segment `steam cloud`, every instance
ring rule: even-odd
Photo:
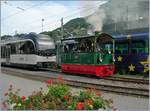
[[[148,27],[149,13],[148,15],[149,9],[149,5],[148,7],[149,1],[149,0],[111,0],[106,0],[108,1],[100,0],[98,4],[98,1],[84,1],[80,2],[80,6],[83,8],[87,7],[87,10],[91,8],[93,8],[93,10],[85,11],[81,10],[81,16],[84,16],[87,22],[91,24],[92,26],[93,27],[89,27],[89,32],[94,31],[102,31],[103,25],[106,24],[117,24],[117,28],[116,30],[120,30],[137,28],[142,27]],[[115,27],[113,28],[115,29]]]
[[[86,21],[91,24],[92,24],[93,27],[91,28],[95,31],[102,31],[103,23],[104,20],[106,16],[105,15],[104,10],[100,9],[96,11],[91,15],[86,18]]]
[[[91,24],[92,26],[93,27],[89,27],[88,32],[89,33],[93,33],[95,31],[102,31],[103,23],[106,16],[105,17],[105,13],[104,10],[99,8],[102,4],[106,3],[106,1],[80,1],[80,4],[81,8],[85,8],[83,9],[87,8],[87,10],[85,11],[81,10],[81,16],[84,16],[87,22]]]

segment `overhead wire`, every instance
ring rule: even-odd
[[[87,9],[87,8],[81,11],[82,10],[80,10],[76,12],[71,14],[64,17],[63,18],[63,19],[67,19],[66,18],[74,16],[74,15],[79,13],[80,12],[85,12],[90,10],[94,10],[93,9],[99,7],[99,3],[98,5],[97,3],[98,6],[96,6],[93,8],[94,7]],[[58,21],[59,23],[61,18],[58,19],[56,19],[52,21],[46,25],[43,26],[46,26],[50,24],[55,24],[56,24]],[[33,28],[31,25],[30,29],[32,27],[33,30],[35,27],[37,27],[37,29],[40,25],[36,26],[33,26]],[[54,22],[55,22],[56,23],[54,23]]]
[[[67,16],[63,17],[65,19],[69,17],[74,16],[75,14],[78,14],[79,12],[88,11],[93,9],[99,7],[100,4],[97,4],[94,8],[92,7],[92,8],[89,8],[87,9],[87,7],[84,7],[84,8],[78,8],[79,10],[76,11],[76,12],[71,14],[71,15],[67,15]],[[54,20],[50,21],[50,23],[48,23],[48,26],[49,24],[56,24],[56,22],[60,22],[60,20],[62,18],[54,19]],[[37,26],[32,26],[30,28],[32,27],[32,30],[34,27],[39,27],[40,25]],[[81,9],[84,9],[84,10],[81,10]],[[44,19],[46,19],[43,17]],[[46,27],[47,25],[45,25]],[[32,21],[33,24],[33,21]],[[25,26],[23,25],[23,26]],[[55,23],[54,22],[55,22]],[[26,25],[27,26],[27,25]]]
[[[100,6],[100,4],[96,4],[99,6],[96,6],[93,8],[94,7],[87,9],[87,7],[83,7],[86,9],[82,10],[80,10],[84,8],[82,7],[83,8],[78,8],[75,13],[73,13],[70,15],[68,15],[62,18],[66,19],[66,18],[74,16],[75,14],[83,11],[87,11],[98,7]],[[48,24],[55,24],[55,26],[58,21],[59,23],[61,18],[58,19],[56,19],[52,21],[46,25],[44,26],[50,25]],[[33,26],[33,28],[31,25],[30,29],[32,27],[32,29],[35,27],[39,27],[40,25],[36,26]],[[24,10],[27,10],[32,8],[34,7],[32,6],[26,9]],[[47,16],[42,18],[46,19],[44,18],[49,18],[51,16]],[[37,6],[39,6],[37,4],[33,6]],[[44,3],[46,2],[41,2]],[[32,23],[34,22],[33,20]],[[30,25],[25,25],[28,26]],[[41,3],[40,4],[41,6]],[[79,10],[79,11],[78,12],[78,10]],[[36,21],[37,21],[37,20],[36,19]],[[56,23],[54,23],[54,22],[55,22]],[[23,25],[23,27],[24,27],[24,26]]]
[[[32,6],[25,9],[22,8],[22,12],[20,12],[20,11],[7,16],[7,17],[2,18],[1,20],[4,21],[11,18],[12,17],[23,12],[35,7],[39,6],[48,2],[49,1],[45,1],[43,2],[38,4],[32,5]],[[21,9],[20,7],[16,7],[16,8],[20,8]]]
[[[36,21],[40,22],[38,21],[42,19],[41,18],[39,19],[33,20],[33,21],[21,24],[22,25],[24,25],[36,22]],[[49,16],[43,17],[44,19],[48,18],[52,18],[50,19],[55,18],[55,15],[58,16],[57,14],[54,14]],[[80,12],[81,9],[88,8],[86,7],[81,7],[81,8],[77,8],[75,11],[79,10]],[[64,14],[66,14],[66,12],[61,13]],[[100,3],[99,1],[98,3]]]
[[[24,9],[18,6],[14,6],[6,1],[3,2],[3,3],[10,6],[14,8],[16,8],[20,10],[24,11]]]

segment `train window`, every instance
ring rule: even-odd
[[[83,39],[83,41],[82,39],[80,43],[79,50],[81,52],[93,52],[93,48],[94,49],[92,41],[89,39]]]
[[[34,46],[33,46],[32,42],[28,41],[26,42],[21,43],[20,52],[22,54],[34,54],[35,52]]]
[[[146,45],[145,46],[145,53],[149,53],[149,39],[147,40],[145,40]]]
[[[16,48],[15,44],[11,44],[11,54],[16,54]]]
[[[104,45],[104,42],[101,46],[103,50],[107,53],[112,53],[113,49],[113,44],[111,44],[105,43]]]
[[[101,43],[103,42],[98,39],[97,42],[96,47],[96,51],[100,52],[101,53],[106,53],[105,46],[105,44]]]
[[[128,54],[128,43],[124,42],[117,42],[115,45],[115,53],[118,54]]]
[[[139,49],[139,51],[140,53],[144,53],[144,50],[143,49]]]
[[[127,54],[127,50],[122,50],[122,54]]]
[[[133,40],[131,46],[131,53],[134,54],[145,53],[146,44],[144,40]]]
[[[64,53],[70,52],[74,52],[78,51],[79,47],[78,49],[78,41],[74,40],[64,40],[66,41],[62,41],[63,49],[62,47],[62,52],[66,52]]]
[[[69,46],[68,45],[64,45],[64,52],[68,52],[69,50]]]
[[[121,51],[119,50],[115,50],[116,55],[117,54],[121,54]]]
[[[131,49],[131,53],[133,54],[137,54],[137,49]]]
[[[5,47],[3,46],[1,46],[1,57],[4,58],[5,58]]]
[[[87,52],[93,52],[94,51],[94,47],[92,41],[89,39],[81,39],[79,40],[71,40],[63,41],[63,45],[64,43],[63,48],[63,52],[84,52],[82,53]]]
[[[145,46],[145,42],[141,40],[139,41],[132,41],[132,48],[144,48]]]
[[[7,56],[9,59],[11,52],[11,45],[9,44],[10,45],[6,45],[7,52]]]

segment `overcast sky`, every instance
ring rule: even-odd
[[[1,1],[1,35],[6,35],[4,34],[10,35],[14,35],[17,30],[17,33],[24,33],[35,32],[40,33],[42,30],[42,19],[44,19],[43,24],[44,25],[43,30],[45,31],[49,31],[54,29],[58,27],[60,27],[60,20],[63,16],[64,18],[64,23],[65,23],[71,19],[83,16],[81,13],[86,12],[93,10],[92,8],[87,5],[87,7],[83,7],[82,4],[86,3],[91,4],[97,5],[97,4],[102,2],[100,1],[81,1],[83,2],[77,1],[5,1]]]

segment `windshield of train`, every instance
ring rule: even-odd
[[[97,43],[97,48],[96,46],[97,51],[103,53],[107,53],[111,54],[113,50],[113,44],[111,43]]]
[[[103,36],[105,37],[101,37],[97,38],[96,46],[96,50],[97,52],[106,53],[112,54],[113,52],[113,43],[111,38],[107,36]]]

